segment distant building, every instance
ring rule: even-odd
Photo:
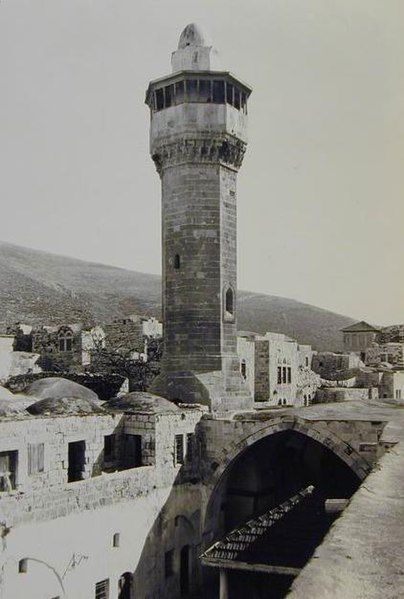
[[[404,342],[389,342],[380,344],[375,343],[366,349],[365,356],[365,364],[371,366],[377,366],[384,363],[388,363],[394,366],[404,368]]]
[[[39,354],[25,351],[14,351],[14,345],[15,339],[14,335],[6,334],[4,335],[0,335],[0,383],[4,383],[12,376],[29,373],[37,373],[41,371],[41,369],[37,363],[39,358]]]
[[[269,332],[264,335],[248,332],[239,332],[237,342],[238,353],[240,360],[240,370],[242,375],[249,387],[255,402],[267,402],[271,405],[308,405],[314,397],[321,378],[310,369],[314,353],[310,345],[301,345],[283,334]]]
[[[382,373],[380,382],[379,387],[379,397],[382,399],[389,399],[400,400],[404,399],[404,370],[396,371],[392,370],[390,371],[386,371]]]
[[[337,378],[339,373],[346,373],[351,370],[359,368],[362,363],[359,355],[353,352],[346,353],[324,352],[318,352],[313,356],[312,363],[312,370],[324,379],[333,379]]]
[[[119,319],[107,324],[94,326],[90,329],[84,329],[80,323],[49,326],[34,326],[17,323],[7,328],[7,337],[9,341],[4,341],[3,345],[11,345],[14,352],[24,352],[35,355],[43,371],[83,372],[93,361],[94,357],[100,349],[114,352],[123,353],[132,359],[138,359],[147,360],[147,344],[149,339],[162,337],[162,324],[153,317],[144,317],[136,315],[132,315],[125,318]],[[15,375],[23,372],[14,372]]]
[[[377,335],[381,330],[363,321],[361,321],[342,329],[343,337],[344,350],[350,352],[355,352],[363,354],[372,343],[376,341]]]

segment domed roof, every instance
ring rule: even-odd
[[[150,414],[176,412],[181,411],[180,408],[170,401],[162,397],[146,392],[131,392],[122,396],[113,398],[103,404],[103,407],[109,411],[125,412],[131,414],[143,412],[150,413]]]
[[[105,413],[99,402],[91,399],[68,397],[70,398],[63,397],[65,398],[48,398],[42,399],[34,403],[27,408],[27,412],[33,415],[79,415],[90,414]]]
[[[25,408],[23,404],[19,401],[10,400],[6,399],[0,399],[0,417],[20,416],[25,415],[29,415]]]
[[[86,387],[75,382],[61,377],[46,377],[48,378],[39,379],[30,384],[28,388],[25,390],[25,394],[29,396],[33,395],[39,399],[50,399],[55,400],[70,399],[74,398],[98,402],[99,399],[96,393]]]
[[[4,387],[0,386],[0,401],[5,411],[7,403],[10,405],[10,413],[13,413],[14,408],[19,411],[23,410],[37,400],[35,397],[28,397],[24,395],[20,394],[14,394],[8,389]]]
[[[183,49],[189,46],[205,46],[205,37],[202,32],[199,26],[194,23],[186,25],[180,36],[178,45],[178,49]]]

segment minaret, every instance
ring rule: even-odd
[[[182,32],[177,49],[172,55],[172,74],[151,82],[145,96],[151,115],[150,138],[150,152],[162,182],[162,236],[164,355],[161,373],[153,385],[153,391],[174,401],[208,404],[214,412],[250,407],[252,400],[239,371],[239,362],[236,352],[236,302],[237,280],[236,215],[236,178],[246,150],[247,102],[251,89],[227,71],[211,70],[215,53],[212,47],[205,44],[204,37],[196,25],[190,24]]]

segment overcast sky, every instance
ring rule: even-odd
[[[404,0],[37,0],[0,0],[0,195],[1,201],[0,240],[150,273],[160,273],[160,182],[148,153],[149,114],[143,98],[149,80],[170,73],[170,53],[176,48],[181,30],[188,22],[197,22],[208,32],[220,54],[223,69],[230,70],[253,87],[249,108],[250,143],[239,177],[238,247],[240,288],[293,298],[361,319],[382,324],[404,321],[404,200]]]

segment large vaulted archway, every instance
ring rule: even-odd
[[[372,468],[370,464],[353,448],[325,426],[298,419],[291,419],[265,424],[258,422],[255,430],[233,442],[222,453],[222,459],[216,466],[211,476],[211,492],[206,511],[204,525],[204,542],[205,548],[250,519],[282,503],[303,488],[313,484],[315,491],[315,497],[308,512],[290,520],[289,530],[286,523],[284,530],[276,536],[276,550],[272,547],[270,536],[266,546],[262,546],[262,561],[282,558],[287,566],[297,569],[302,567],[326,533],[335,516],[325,515],[325,501],[331,499],[349,499]],[[263,581],[263,575],[237,576],[237,572],[232,572],[229,585],[233,581],[232,599],[244,596],[247,591],[249,597],[282,597],[293,580],[282,577]],[[209,585],[214,585],[214,577],[208,577]]]

